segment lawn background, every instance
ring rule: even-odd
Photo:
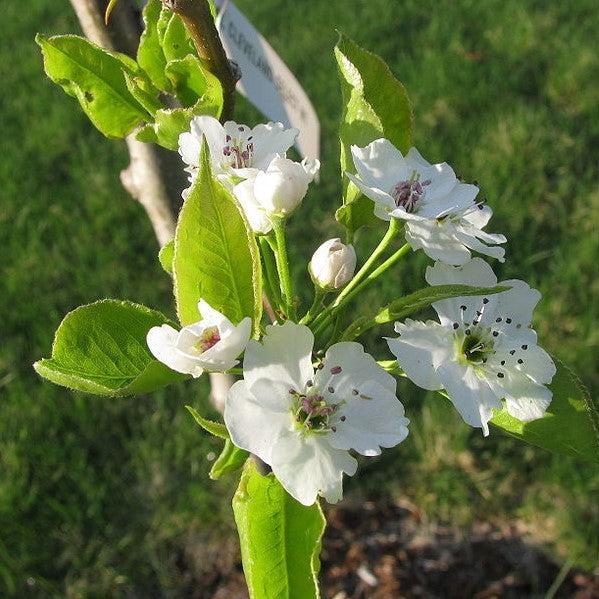
[[[183,597],[213,568],[214,549],[233,542],[228,501],[236,481],[209,482],[206,475],[219,444],[203,436],[182,407],[190,402],[205,410],[206,383],[187,384],[142,398],[112,400],[75,394],[40,381],[30,363],[49,353],[53,334],[66,311],[103,297],[130,299],[173,314],[169,281],[158,265],[156,241],[142,209],[123,192],[117,174],[128,163],[123,142],[108,141],[92,128],[73,100],[44,78],[34,35],[79,31],[66,0],[5,0],[0,23],[0,237],[1,259],[0,328],[0,596],[109,597]],[[314,102],[322,122],[322,184],[311,193],[290,226],[304,300],[311,292],[303,264],[321,241],[340,232],[331,216],[339,198],[337,120],[341,109],[332,51],[337,27],[383,57],[406,86],[415,108],[415,143],[430,162],[448,160],[465,181],[477,180],[496,215],[488,229],[508,235],[506,265],[495,265],[500,278],[523,277],[545,295],[536,315],[536,327],[545,348],[575,367],[592,392],[597,393],[599,214],[599,59],[596,51],[599,11],[594,0],[564,2],[328,0],[301,2],[236,0],[296,74]],[[363,464],[360,476],[345,485],[353,497],[408,496],[429,518],[466,526],[476,518],[523,520],[561,561],[569,557],[584,568],[596,567],[599,551],[599,473],[593,466],[528,447],[496,433],[486,440],[465,425],[443,401],[402,384],[401,393],[413,423],[409,439],[399,447]],[[381,301],[422,285],[423,256],[409,261],[364,299]],[[364,258],[380,231],[362,233],[357,249]],[[237,119],[257,120],[256,112],[242,103]]]

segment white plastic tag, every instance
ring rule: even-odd
[[[241,79],[237,85],[237,89],[268,118],[295,127],[300,131],[296,144],[298,150],[303,157],[312,158],[320,158],[320,123],[313,106],[304,90],[295,77],[269,44],[232,2],[225,0],[216,0],[215,4],[220,10],[216,23],[226,52],[229,58],[238,64],[242,75]]]

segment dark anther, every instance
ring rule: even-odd
[[[512,320],[511,318],[506,318],[506,322],[507,324],[511,324]]]
[[[499,333],[497,332],[499,331],[493,331],[492,335],[495,337],[497,337]]]
[[[503,366],[504,366],[506,362],[507,361],[503,360],[499,363]]]
[[[503,373],[499,373],[497,374],[498,378],[504,378],[504,374]]]
[[[483,304],[487,304],[489,301],[489,299],[487,298],[483,298]]]
[[[352,392],[353,395],[358,395],[359,393],[360,392],[356,389],[353,389]]]
[[[327,390],[328,390],[329,393],[334,393],[334,388],[329,386]]]
[[[345,422],[346,420],[346,416],[344,415],[340,417],[340,421]]]
[[[502,320],[501,316],[500,318],[499,316],[496,320],[496,323],[500,323]]]
[[[515,350],[511,350],[509,353],[511,354],[509,355],[513,355],[515,354]]]
[[[332,368],[331,368],[330,372],[334,375],[338,374],[342,372],[342,367],[340,366],[336,366]]]
[[[528,345],[525,344],[520,347],[524,350],[527,350],[528,349]]]
[[[465,305],[461,305],[460,308],[463,312],[464,311],[467,309],[467,306]]]
[[[523,364],[524,360],[523,362],[523,359],[518,359],[518,364]]]
[[[470,335],[471,333],[470,329],[467,329],[464,331],[465,335]]]
[[[453,324],[453,328],[454,330],[459,328],[459,324],[456,322],[454,323]]]

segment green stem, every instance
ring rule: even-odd
[[[285,232],[285,219],[274,218],[272,219],[276,242],[276,261],[280,284],[282,299],[282,307],[284,307],[287,317],[295,321],[294,297],[292,280],[290,275]]]
[[[315,289],[315,293],[313,302],[308,311],[302,318],[299,323],[305,325],[309,323],[313,320],[315,315],[318,310],[322,305],[324,297],[325,297],[327,292],[316,285]]]
[[[259,236],[258,241],[260,248],[264,266],[264,271],[267,288],[267,295],[271,304],[275,311],[279,311],[281,304],[281,297],[279,289],[279,282],[277,273],[277,269],[271,247],[266,237],[264,236]]]

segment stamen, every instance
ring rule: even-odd
[[[330,372],[334,375],[338,374],[342,372],[342,367],[340,366],[336,366],[332,368],[331,368]]]
[[[504,378],[505,375],[503,373],[499,372],[498,374],[497,372],[497,377],[500,378]]]

